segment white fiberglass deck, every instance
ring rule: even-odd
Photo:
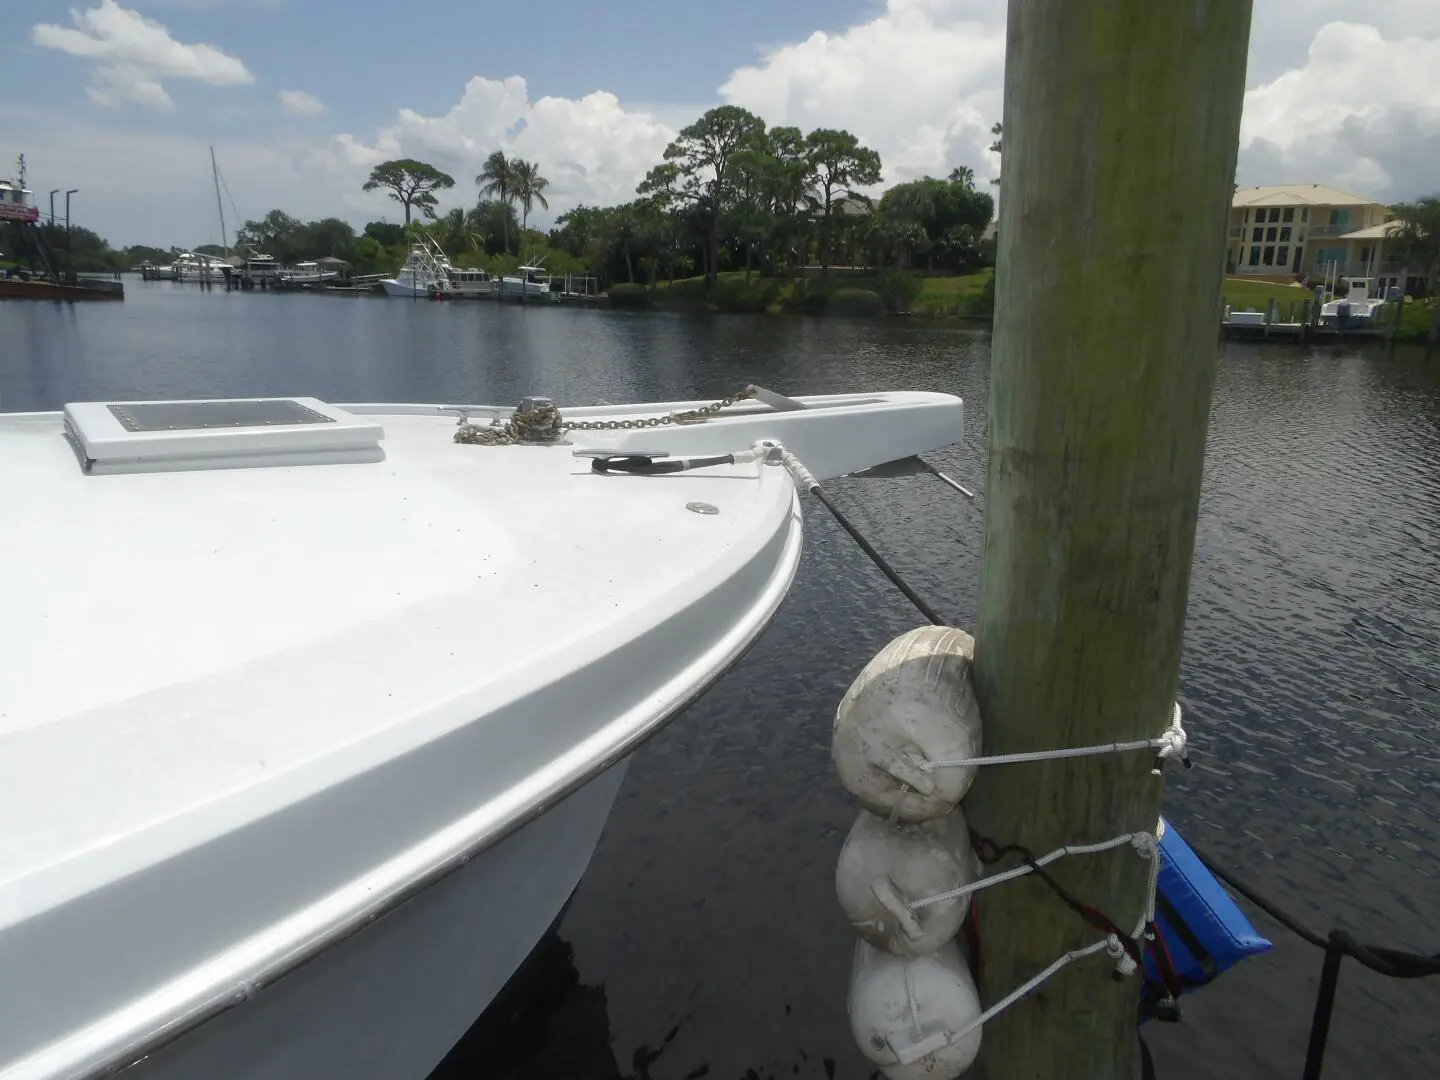
[[[430,407],[354,407],[384,426],[383,462],[87,476],[62,435],[59,414],[0,415],[0,505],[7,507],[0,556],[6,615],[0,631],[0,965],[0,1078],[84,1076],[153,1033],[247,993],[297,954],[448,860],[494,839],[624,753],[733,660],[760,631],[785,594],[798,557],[800,526],[792,481],[784,469],[755,463],[670,476],[594,476],[575,446],[645,446],[684,455],[746,449],[758,438],[781,438],[822,478],[958,440],[960,402],[940,395],[874,395],[869,406],[787,414],[743,406],[737,419],[666,430],[572,434],[571,445],[485,447],[453,444],[455,418]],[[712,515],[686,509],[695,500],[717,508]],[[567,414],[625,414],[614,407]],[[655,416],[674,404],[635,409]]]

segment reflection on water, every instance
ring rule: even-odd
[[[1197,768],[1173,774],[1166,812],[1178,827],[1306,921],[1408,948],[1440,948],[1440,360],[1418,352],[1229,344],[1217,374],[1181,683]],[[855,673],[890,637],[915,625],[915,615],[827,516],[808,514],[806,552],[796,586],[775,624],[740,666],[636,757],[589,872],[541,966],[540,989],[492,1010],[446,1068],[458,1077],[868,1077],[873,1071],[852,1046],[844,1009],[853,938],[833,898],[833,861],[856,810],[829,768],[828,739],[834,706]],[[0,305],[0,409],[42,408],[85,397],[311,394],[332,400],[512,401],[536,392],[566,403],[719,396],[752,380],[788,393],[898,388],[955,391],[967,400],[966,441],[933,460],[970,488],[983,488],[989,339],[982,331],[884,321],[722,318],[197,292],[136,284],[123,306]],[[1186,1025],[1156,1027],[1150,1039],[1165,1077],[1298,1076],[1321,957],[1261,918],[1277,947],[1187,1000]],[[939,610],[973,626],[983,512],[928,477],[836,483],[844,510]],[[1440,985],[1386,981],[1348,965],[1342,980],[1325,1076],[1440,1076]]]
[[[429,1080],[460,1080],[480,1076],[519,1080],[549,1080],[560,1076],[600,1080],[623,1080],[609,1043],[609,1027],[604,986],[581,985],[574,962],[572,947],[553,930],[540,941],[506,987],[431,1076]],[[647,1066],[659,1053],[641,1049],[636,1054],[637,1061]]]

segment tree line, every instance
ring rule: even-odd
[[[363,188],[383,191],[403,208],[408,227],[425,229],[456,260],[527,254],[532,260],[545,256],[551,269],[582,270],[609,282],[648,282],[703,273],[711,285],[725,268],[778,276],[817,264],[822,274],[838,263],[963,272],[985,263],[981,240],[995,208],[991,194],[976,190],[973,170],[961,166],[942,179],[928,177],[891,187],[877,199],[866,193],[882,181],[880,155],[843,129],[772,127],[742,107],[723,106],[710,110],[679,133],[638,186],[634,200],[610,207],[582,205],[563,213],[544,236],[527,226],[533,208],[549,209],[544,192],[548,184],[537,164],[492,153],[475,179],[480,199],[473,207],[438,215],[435,192],[455,187],[455,178],[423,162],[403,158],[376,166]]]
[[[554,273],[589,273],[606,286],[616,282],[648,283],[703,274],[710,290],[723,270],[773,277],[795,276],[811,266],[825,276],[836,265],[963,274],[994,261],[982,237],[994,214],[994,197],[976,188],[974,171],[961,165],[942,179],[927,176],[869,195],[882,179],[881,156],[844,129],[772,127],[746,109],[729,105],[711,109],[679,132],[638,185],[633,199],[615,206],[580,205],[561,214],[546,234],[528,227],[533,210],[550,208],[540,164],[494,151],[474,178],[476,203],[440,214],[438,193],[455,188],[455,177],[416,159],[397,159],[374,166],[362,189],[383,192],[402,208],[404,223],[370,222],[362,231],[335,217],[305,222],[277,209],[239,228],[235,249],[266,252],[287,263],[330,255],[349,261],[359,273],[393,270],[403,261],[411,241],[423,230],[459,264],[509,271],[521,261],[541,262]],[[1396,206],[1394,243],[1401,245],[1411,266],[1434,275],[1440,268],[1440,196]],[[77,226],[72,237],[77,269],[124,269],[143,258],[167,262],[167,253],[143,246],[112,253],[102,238]],[[997,122],[991,150],[1001,153],[1004,133]],[[195,250],[218,253],[221,249],[208,244]]]

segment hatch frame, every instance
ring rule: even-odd
[[[95,475],[329,464],[360,464],[384,461],[382,425],[310,396],[270,396],[266,397],[67,402],[63,410],[65,435],[86,474]],[[269,419],[252,425],[228,420],[201,424],[184,422],[184,414],[204,405],[270,404]],[[176,425],[138,424],[132,415],[137,408],[151,413],[166,406],[176,406]],[[289,412],[288,418],[275,419],[276,414]]]

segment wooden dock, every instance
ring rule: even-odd
[[[0,279],[0,299],[44,300],[63,301],[124,300],[124,287],[122,282],[113,280],[76,278],[73,282],[56,281],[32,278],[9,277]]]
[[[1294,341],[1363,339],[1384,340],[1399,314],[1399,305],[1384,305],[1373,319],[1344,319],[1321,316],[1322,304],[1316,296],[1308,295],[1286,303],[1283,315],[1279,301],[1271,298],[1265,311],[1236,311],[1226,302],[1221,322],[1221,332],[1226,339]]]

